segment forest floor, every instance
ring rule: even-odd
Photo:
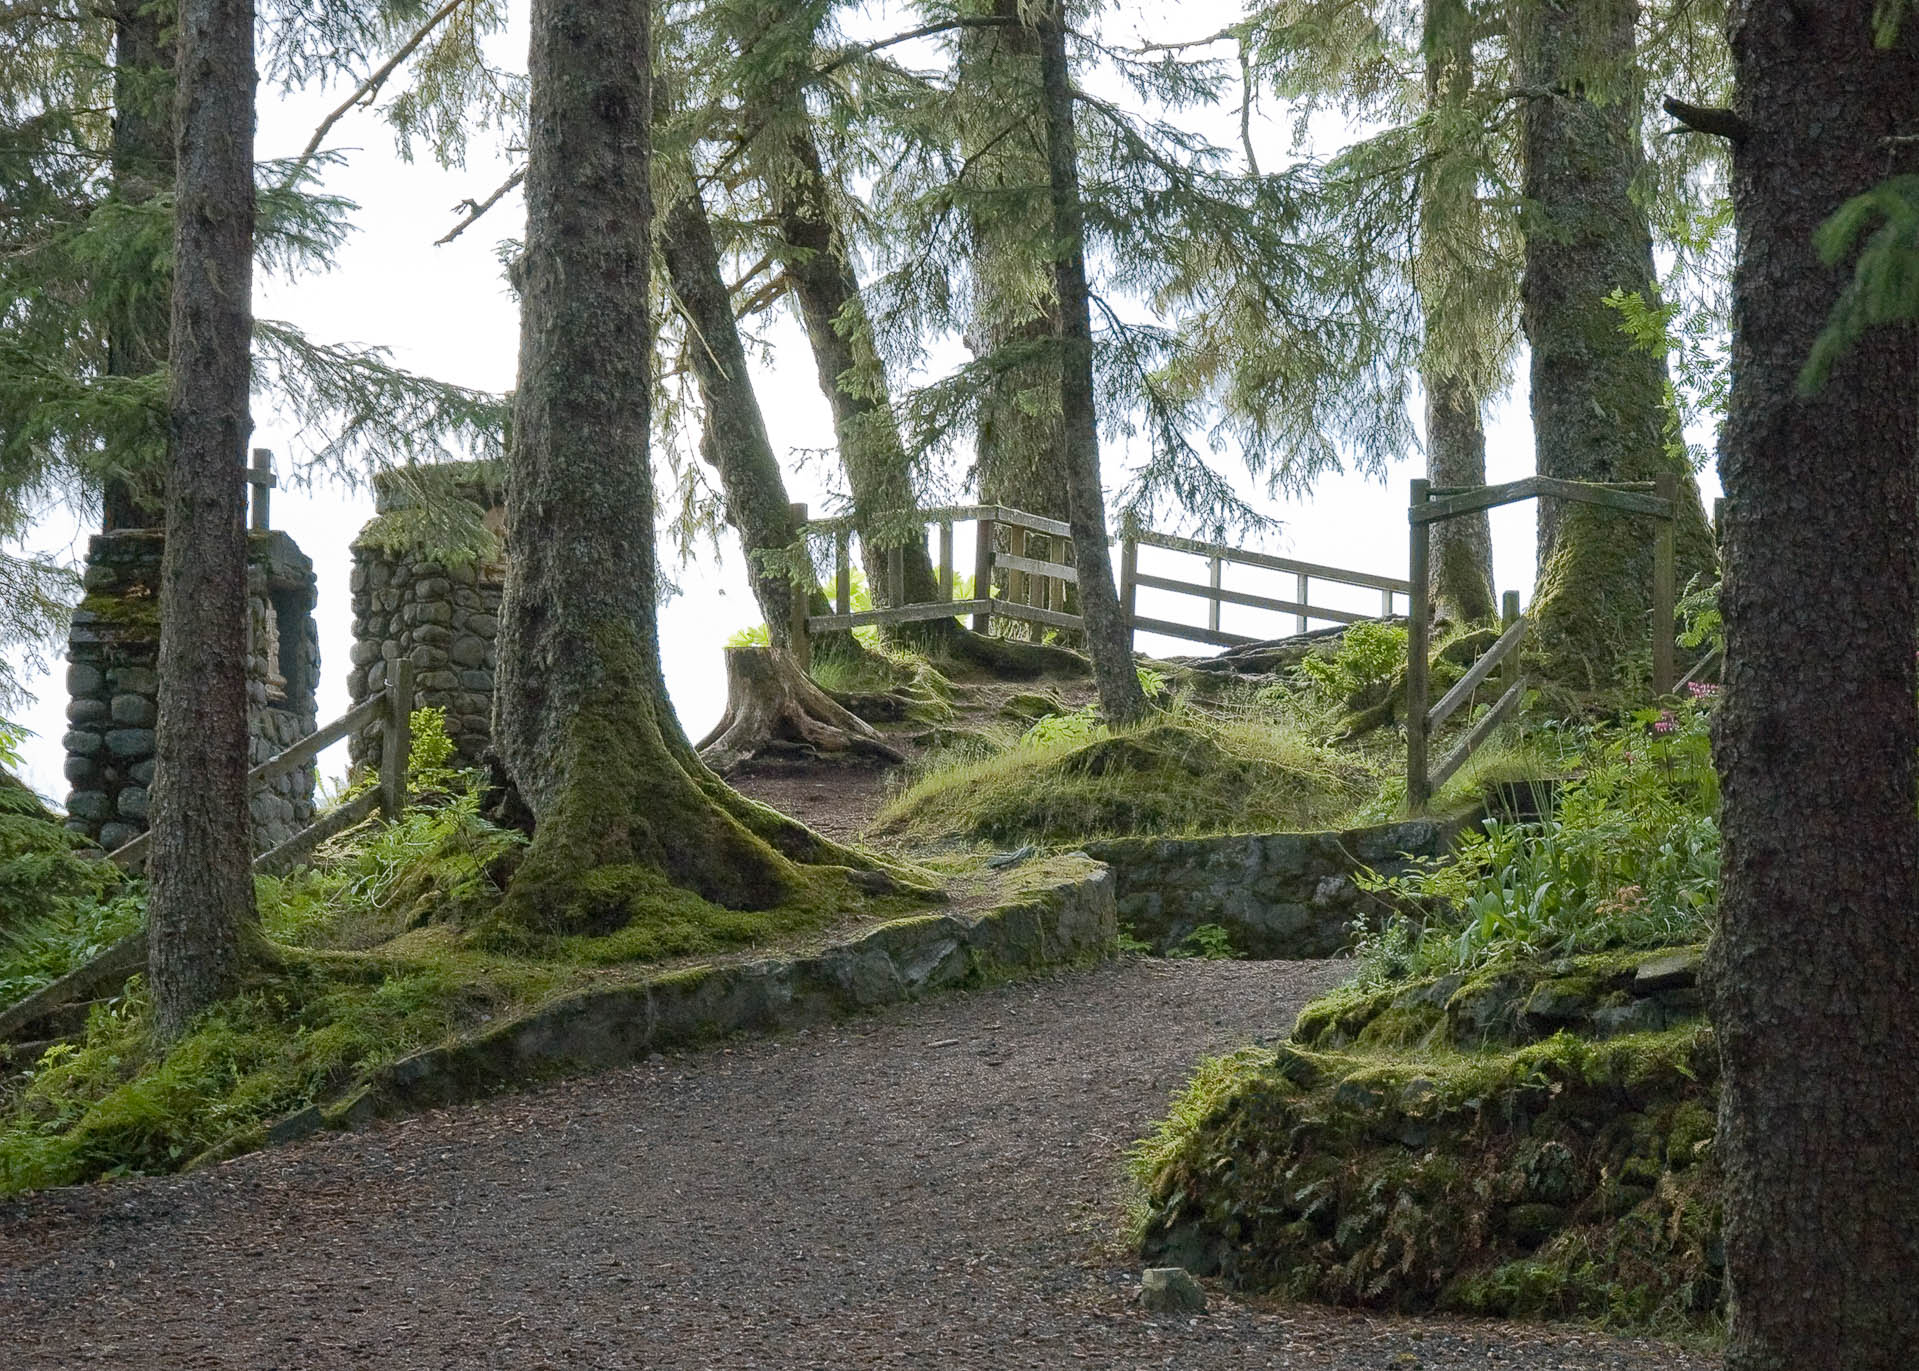
[[[1151,1124],[1199,1055],[1285,1035],[1302,1003],[1346,974],[1342,964],[1122,960],[1082,972],[927,1001],[824,1029],[658,1057],[627,1069],[245,1157],[195,1174],[79,1187],[0,1202],[0,1342],[9,1371],[80,1367],[723,1368],[727,1371],[901,1365],[999,1371],[1019,1367],[1650,1369],[1708,1367],[1710,1357],[1567,1327],[1372,1315],[1214,1295],[1204,1316],[1152,1317],[1136,1306],[1137,1271],[1119,1244],[1125,1148]]]

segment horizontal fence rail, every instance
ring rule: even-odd
[[[389,820],[397,819],[405,808],[407,766],[411,749],[411,714],[414,700],[413,661],[403,658],[393,663],[391,677],[383,691],[248,771],[248,796],[259,786],[315,760],[322,750],[377,722],[383,726],[380,786],[340,805],[291,838],[253,859],[252,868],[258,874],[273,874],[291,867],[323,842],[381,810]],[[133,873],[143,869],[149,857],[152,836],[148,830],[109,854],[109,859]]]
[[[1307,633],[1311,619],[1349,625],[1375,616],[1310,603],[1311,583],[1317,582],[1377,591],[1380,596],[1379,617],[1391,618],[1395,611],[1394,596],[1411,596],[1410,581],[1327,566],[1212,543],[1143,531],[1126,537],[1122,545],[1121,602],[1136,632],[1143,631],[1225,647],[1243,646],[1261,639],[1220,629],[1221,606],[1228,604],[1294,616],[1296,633]],[[1203,627],[1138,615],[1137,592],[1141,589],[1161,590],[1207,601],[1207,624]],[[1207,559],[1209,580],[1203,584],[1139,571],[1137,549],[1143,545]],[[1294,575],[1294,598],[1286,599],[1224,588],[1223,572],[1227,565],[1241,565]]]

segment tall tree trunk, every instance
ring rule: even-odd
[[[252,0],[186,0],[181,12],[177,140],[176,264],[172,292],[169,470],[161,599],[160,687],[152,819],[149,976],[156,1033],[163,1041],[178,1036],[194,1016],[232,989],[257,924],[249,830],[247,659],[247,555],[241,473],[249,430],[251,283],[254,223],[253,140],[255,79]]]
[[[1522,186],[1528,205],[1521,315],[1531,352],[1531,405],[1540,475],[1597,482],[1644,481],[1663,471],[1683,476],[1676,546],[1680,584],[1714,565],[1713,540],[1688,469],[1666,446],[1675,419],[1668,393],[1666,361],[1628,339],[1606,297],[1618,289],[1655,302],[1658,290],[1646,217],[1631,195],[1642,161],[1638,129],[1642,94],[1635,62],[1638,0],[1525,0],[1511,9],[1509,31],[1516,82],[1526,94],[1520,103]],[[1647,641],[1653,536],[1645,519],[1547,500],[1539,502],[1540,577],[1533,610],[1544,670],[1552,678],[1587,688],[1616,684],[1624,665]]]
[[[909,463],[889,400],[884,365],[874,349],[872,332],[849,249],[832,215],[825,172],[802,99],[794,90],[780,97],[788,101],[786,146],[781,166],[764,177],[782,241],[784,265],[814,354],[820,387],[831,407],[870,590],[876,605],[890,608],[895,602],[887,573],[888,549],[904,549],[904,599],[898,603],[925,603],[938,598],[938,579],[925,545]]]
[[[1422,372],[1426,401],[1426,438],[1429,480],[1436,486],[1469,487],[1485,483],[1485,438],[1481,415],[1482,385],[1491,378],[1472,376],[1460,361],[1461,346],[1443,336],[1448,326],[1460,331],[1460,321],[1443,318],[1449,311],[1470,307],[1460,278],[1469,267],[1450,260],[1441,245],[1461,230],[1454,221],[1476,213],[1477,203],[1458,204],[1458,197],[1477,197],[1477,179],[1445,165],[1452,151],[1442,144],[1452,121],[1442,116],[1468,99],[1473,91],[1473,18],[1461,0],[1427,0],[1422,12],[1426,99],[1429,121],[1442,145],[1428,148],[1420,192],[1420,256],[1418,278],[1427,343]],[[1430,601],[1438,617],[1469,624],[1496,617],[1489,518],[1483,511],[1432,526]],[[1480,329],[1467,325],[1462,331],[1475,335],[1476,351],[1484,348]]]
[[[114,115],[109,150],[111,180],[116,198],[137,206],[172,188],[175,177],[174,122],[174,76],[177,42],[170,7],[151,0],[119,0],[114,9]],[[140,377],[160,371],[167,363],[169,289],[128,290],[123,283],[115,287],[125,306],[108,326],[107,374],[117,377]],[[156,482],[131,475],[109,479],[103,492],[103,528],[157,528],[165,517]]]
[[[1726,687],[1714,736],[1723,792],[1722,894],[1707,983],[1724,1066],[1717,1153],[1725,1174],[1725,1237],[1732,1310],[1730,1371],[1881,1370],[1910,1367],[1919,1351],[1919,1101],[1900,1065],[1919,1058],[1919,839],[1915,832],[1915,656],[1919,342],[1911,325],[1872,330],[1814,397],[1799,395],[1795,379],[1845,280],[1814,257],[1812,235],[1828,214],[1890,173],[1919,171],[1919,148],[1896,140],[1919,129],[1919,35],[1911,18],[1892,51],[1873,50],[1874,0],[1836,0],[1821,5],[1745,5],[1732,10],[1737,114],[1750,130],[1734,147],[1733,198],[1741,252],[1734,272],[1733,383],[1721,465],[1728,498],[1725,577]]]
[[[1144,716],[1148,708],[1133,659],[1131,626],[1120,607],[1112,574],[1099,457],[1089,293],[1084,252],[1084,219],[1079,187],[1073,101],[1066,50],[1067,17],[1065,0],[1055,0],[1036,17],[1039,28],[1060,334],[1061,405],[1070,525],[1076,549],[1081,610],[1101,708],[1111,723],[1129,723]]]
[[[707,213],[688,166],[684,180],[685,192],[677,196],[663,217],[659,237],[673,292],[689,324],[688,350],[705,409],[705,451],[719,472],[729,520],[740,534],[749,579],[775,645],[789,645],[793,567],[771,567],[765,554],[789,550],[799,537],[781,471],[756,396]]]
[[[504,589],[494,733],[505,774],[535,822],[534,840],[499,913],[504,925],[537,931],[605,928],[648,917],[699,918],[695,896],[727,908],[777,907],[798,889],[796,862],[843,856],[807,830],[737,796],[698,761],[667,700],[659,657],[654,502],[648,451],[652,338],[648,289],[650,234],[649,0],[535,0],[531,16],[527,241],[522,264],[522,333],[513,443],[508,458],[508,574]]]
[[[972,213],[977,254],[972,266],[973,295],[967,341],[978,358],[1013,350],[1050,353],[1059,328],[1059,308],[1049,289],[1032,290],[1033,268],[1045,266],[1038,256],[1051,231],[1049,204],[1029,193],[1049,176],[1042,124],[1007,132],[1009,121],[1028,118],[1042,86],[1038,33],[1018,23],[1018,0],[977,0],[977,17],[999,19],[1000,25],[971,28],[962,33],[960,82],[970,89],[962,145],[973,184],[993,194]],[[1064,521],[1068,512],[1055,362],[1048,354],[1007,366],[982,400],[976,446],[978,487],[982,500]]]

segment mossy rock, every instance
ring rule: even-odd
[[[1293,1046],[1205,1067],[1167,1126],[1137,1154],[1149,1208],[1140,1254],[1149,1264],[1177,1255],[1242,1287],[1375,1308],[1594,1318],[1670,1331],[1714,1316],[1719,1276],[1719,1178],[1700,1133],[1716,1107],[1717,1051],[1708,1027],[1697,1025],[1596,1043],[1566,1035],[1504,1052],[1314,1052]]]
[[[1062,697],[1052,692],[1020,692],[1011,696],[1002,703],[998,711],[1000,717],[1023,727],[1030,727],[1041,719],[1068,712],[1068,706]]]

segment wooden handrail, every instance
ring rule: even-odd
[[[1437,730],[1461,705],[1465,703],[1496,668],[1517,650],[1527,631],[1528,621],[1523,615],[1505,631],[1500,637],[1449,690],[1427,715],[1426,724],[1429,733]]]
[[[411,749],[410,717],[413,706],[412,662],[404,658],[392,663],[392,678],[385,689],[248,772],[249,796],[258,785],[286,774],[317,757],[321,751],[375,721],[385,721],[380,790],[369,792],[392,819],[404,809],[406,769]],[[363,797],[336,809],[274,849],[254,859],[254,870],[265,871],[261,863],[282,855],[316,831],[334,823],[340,814],[356,806],[359,819],[371,812],[374,802]],[[110,860],[130,871],[138,871],[146,862],[151,844],[151,830],[141,833],[109,854]],[[338,824],[307,844],[309,849],[349,824]]]
[[[1311,578],[1359,587],[1410,594],[1412,585],[1406,580],[1321,565],[1210,543],[1146,531],[1132,535],[1139,545],[1154,547],[1269,569],[1305,575]]]

